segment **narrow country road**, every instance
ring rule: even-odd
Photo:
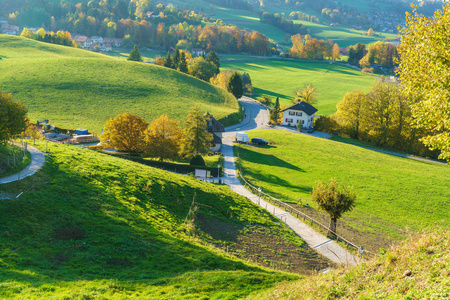
[[[241,102],[245,109],[246,116],[240,124],[226,128],[226,132],[223,135],[222,153],[224,157],[224,173],[225,183],[235,192],[250,199],[252,202],[263,207],[286,224],[312,248],[335,263],[349,265],[355,265],[359,259],[347,251],[336,243],[311,228],[289,213],[261,199],[249,191],[242,185],[237,177],[235,161],[233,150],[233,142],[236,131],[245,131],[260,128],[267,128],[268,116],[266,109],[261,105],[249,99],[240,99]]]
[[[45,153],[44,153],[38,149],[32,146],[28,145],[27,148],[31,155],[31,161],[29,165],[24,169],[22,171],[12,175],[2,178],[0,178],[0,184],[3,184],[12,182],[17,181],[34,174],[44,165],[45,161]],[[16,143],[17,146],[20,146],[20,144]]]

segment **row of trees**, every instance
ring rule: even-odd
[[[343,99],[337,105],[337,111],[335,115],[331,117],[322,116],[314,122],[317,130],[335,131],[340,130],[345,134],[353,138],[369,142],[378,146],[394,148],[400,150],[424,156],[436,156],[436,153],[431,152],[418,140],[426,134],[426,131],[419,129],[412,125],[413,120],[411,111],[410,99],[403,96],[401,88],[398,84],[381,79],[373,85],[368,94],[357,90],[346,94]]]
[[[190,111],[184,124],[184,129],[180,128],[180,123],[174,120],[169,119],[167,115],[163,115],[155,119],[149,124],[138,116],[128,113],[121,114],[107,121],[105,125],[101,140],[103,147],[114,147],[116,150],[131,153],[141,153],[146,157],[155,158],[161,161],[168,160],[176,160],[183,157],[192,157],[196,155],[206,154],[209,150],[212,134],[206,131],[207,120],[207,116],[203,114],[197,105],[192,111]]]
[[[263,23],[269,24],[277,27],[288,33],[293,34],[298,34],[305,35],[308,33],[308,29],[304,26],[301,24],[296,24],[291,20],[287,19],[283,14],[278,13],[274,13],[262,12],[260,17],[260,21]]]
[[[10,22],[29,11],[43,10],[46,14],[39,24],[21,23],[36,26],[43,26],[55,32],[61,28],[73,33],[89,36],[95,35],[104,37],[123,38],[123,45],[131,47],[135,44],[152,48],[163,49],[176,46],[181,40],[191,44],[191,47],[200,48],[206,51],[214,50],[223,53],[248,53],[260,55],[269,55],[277,52],[274,42],[270,40],[263,34],[239,29],[235,26],[223,26],[219,24],[202,26],[202,22],[213,24],[214,20],[190,10],[181,10],[171,5],[167,6],[161,5],[153,6],[150,0],[131,0],[103,1],[95,0],[84,3],[73,4],[65,1],[59,5],[47,0],[43,0],[39,9],[24,3],[22,9]],[[152,11],[152,17],[147,16],[147,11]]]
[[[24,28],[20,36],[32,39],[49,43],[57,44],[62,45],[74,47],[78,47],[77,43],[72,40],[71,34],[67,31],[57,31],[56,34],[52,31],[47,32],[41,27],[36,33],[31,31],[27,28]]]
[[[398,60],[398,55],[397,46],[391,43],[379,41],[369,46],[369,50],[366,50],[365,44],[360,43],[353,45],[349,47],[349,53],[348,62],[354,65],[358,65],[363,68],[367,68],[373,64],[377,64],[388,67],[392,67],[396,65],[395,61]]]
[[[302,37],[299,33],[291,37],[292,43],[293,45],[290,51],[290,55],[297,58],[319,60],[325,59],[334,60],[338,60],[340,57],[340,50],[338,44],[337,44],[330,40],[325,41],[323,40],[319,40],[308,35]]]

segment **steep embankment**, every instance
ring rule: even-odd
[[[32,299],[73,297],[86,298],[104,297],[110,299],[140,297],[147,299],[191,298],[196,299],[221,297],[231,299],[245,296],[254,291],[272,286],[277,282],[296,279],[297,275],[266,269],[255,264],[303,274],[326,267],[329,263],[321,258],[285,226],[276,223],[277,219],[252,204],[246,199],[231,192],[228,187],[210,184],[185,176],[170,173],[81,148],[65,145],[52,144],[46,165],[36,174],[20,181],[0,186],[3,195],[10,195],[12,200],[0,200],[0,298],[21,298]],[[46,149],[42,141],[39,147]]]
[[[199,104],[202,110],[210,112],[218,119],[235,114],[238,110],[238,104],[235,98],[224,90],[192,77],[170,69],[148,64],[120,60],[116,58],[79,49],[44,43],[18,37],[0,35],[0,88],[13,94],[15,98],[25,103],[29,111],[29,116],[32,121],[47,118],[58,127],[73,128],[84,127],[99,133],[106,120],[121,113],[128,112],[139,115],[148,121],[163,114],[167,114],[172,118],[183,120],[188,112],[194,105]],[[234,117],[229,117],[229,122],[234,121]]]
[[[450,230],[435,229],[413,237],[390,250],[381,254],[378,258],[349,270],[343,269],[310,277],[293,283],[283,283],[270,291],[255,295],[251,299],[355,299],[448,299],[450,295]]]

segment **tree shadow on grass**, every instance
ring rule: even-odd
[[[260,172],[253,172],[248,170],[244,168],[242,171],[245,178],[249,180],[252,184],[252,178],[261,182],[263,182],[267,185],[269,185],[269,187],[263,190],[265,192],[274,197],[278,196],[274,189],[271,189],[270,186],[276,187],[280,187],[284,189],[287,189],[295,193],[308,193],[312,192],[312,187],[300,184],[294,185],[278,176],[271,174],[264,174]],[[288,196],[284,195],[286,197]],[[253,184],[256,185],[258,184]]]
[[[276,97],[289,99],[291,98],[293,99],[294,97],[279,93],[272,91],[267,90],[265,89],[257,88],[255,87],[253,91],[254,91],[255,94],[261,94],[268,95],[268,96],[276,98]],[[273,99],[273,104],[275,101],[275,99]]]
[[[0,201],[0,208],[3,216],[0,221],[0,236],[2,240],[0,251],[3,266],[0,278],[8,280],[17,280],[31,286],[38,287],[45,283],[52,283],[52,278],[68,282],[72,281],[113,279],[125,283],[145,275],[146,279],[170,278],[178,276],[182,273],[198,270],[235,270],[263,272],[260,268],[221,255],[189,240],[181,228],[189,211],[193,197],[200,206],[200,211],[224,220],[239,223],[241,217],[236,210],[231,217],[228,208],[248,204],[237,203],[237,198],[228,190],[216,188],[211,185],[128,162],[123,162],[105,155],[90,152],[89,159],[79,154],[86,150],[54,145],[45,165],[37,174],[21,181],[1,186],[2,191],[14,192],[25,191],[20,200]],[[67,149],[63,155],[57,153],[61,148]],[[62,230],[66,230],[66,235],[56,235]],[[73,234],[73,228],[77,228],[79,234]],[[95,161],[103,163],[97,165]]]
[[[246,161],[253,163],[265,165],[269,166],[285,168],[294,171],[301,172],[305,172],[304,170],[271,154],[264,154],[253,150],[248,147],[239,147],[239,156]],[[269,146],[261,146],[261,148],[266,148]]]

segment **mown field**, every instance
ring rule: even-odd
[[[274,143],[267,147],[259,147],[248,145],[235,145],[240,157],[239,161],[244,177],[267,193],[283,198],[302,207],[307,205],[303,210],[315,217],[322,217],[309,207],[317,207],[309,200],[312,188],[318,180],[329,181],[332,177],[346,185],[353,186],[357,195],[356,206],[352,212],[346,214],[341,224],[347,227],[339,229],[347,238],[355,240],[366,248],[368,243],[374,249],[387,245],[389,240],[406,236],[409,230],[417,230],[437,224],[441,224],[448,227],[448,221],[450,217],[450,189],[448,183],[450,179],[450,171],[449,166],[396,157],[364,149],[356,146],[279,130],[256,130],[250,132],[250,137],[260,137]],[[329,217],[323,216],[321,221],[326,225]]]
[[[318,109],[318,114],[323,115],[328,115],[336,112],[336,104],[341,101],[346,93],[356,89],[360,89],[367,91],[376,79],[372,76],[368,75],[356,70],[336,63],[309,61],[304,61],[289,59],[269,59],[271,60],[251,61],[247,62],[243,61],[237,61],[231,62],[227,61],[222,63],[222,68],[230,68],[249,73],[254,87],[255,97],[261,97],[265,95],[271,97],[274,104],[276,96],[279,96],[281,105],[290,106],[295,98],[294,91],[299,88],[301,89],[307,84],[312,84],[317,90],[317,102],[314,106]]]
[[[375,32],[376,36],[366,36],[367,31],[360,31],[344,27],[334,27],[327,25],[321,24],[305,21],[295,21],[295,23],[300,23],[307,27],[310,31],[311,36],[321,40],[332,40],[337,43],[341,47],[346,47],[360,43],[363,43],[367,45],[373,43],[377,41],[383,41],[387,38],[393,39],[399,36],[396,34],[383,33]]]
[[[188,111],[198,104],[204,112],[208,111],[219,120],[230,114],[229,121],[238,121],[238,103],[232,95],[224,90],[192,77],[173,70],[149,64],[127,61],[78,49],[43,43],[19,37],[0,35],[0,79],[1,89],[13,94],[14,98],[25,103],[29,111],[29,118],[34,122],[39,119],[49,119],[52,124],[64,128],[84,128],[99,133],[106,120],[124,112],[129,112],[140,116],[149,122],[154,118],[164,114],[181,121],[185,119]]]
[[[134,298],[157,299],[229,299],[241,298],[257,290],[268,288],[280,281],[298,279],[299,275],[272,270],[284,270],[301,274],[309,274],[314,270],[328,266],[328,262],[321,258],[287,227],[276,223],[277,219],[244,198],[232,192],[228,187],[209,184],[190,177],[165,172],[89,150],[66,145],[51,144],[46,164],[38,173],[20,181],[0,186],[1,193],[15,199],[0,201],[0,298],[35,299],[127,299]],[[39,147],[45,149],[45,142],[37,142]]]

